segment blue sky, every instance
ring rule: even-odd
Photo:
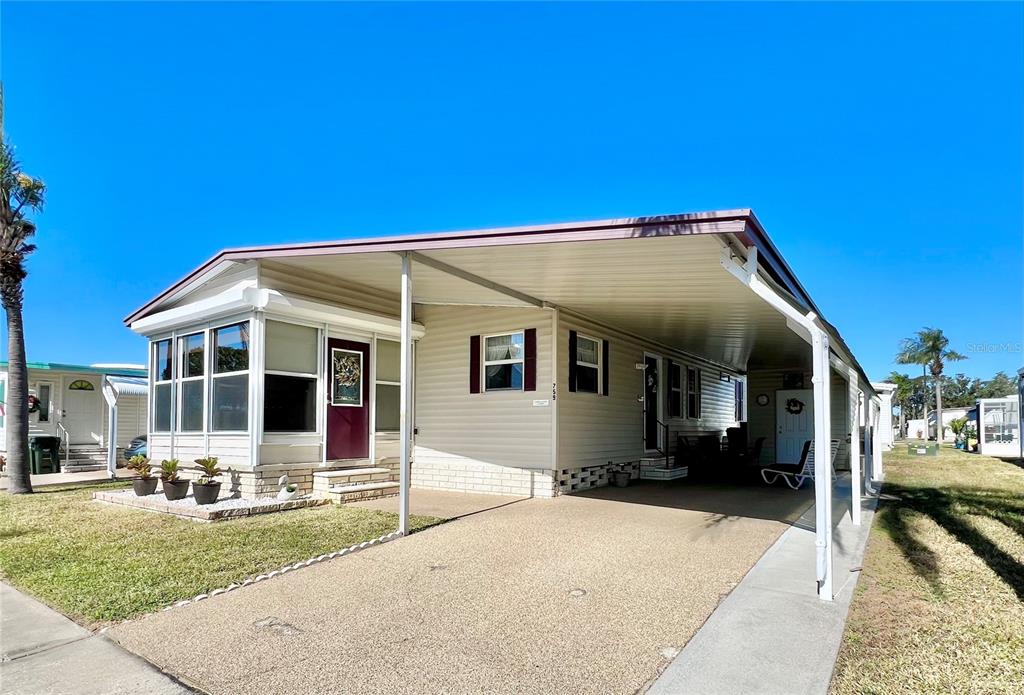
[[[241,245],[752,206],[802,281],[875,379],[888,373],[899,339],[926,325],[942,327],[969,360],[950,369],[983,377],[1024,366],[1022,314],[1024,10],[1020,4],[482,4],[55,4],[6,2],[0,20],[7,131],[27,171],[44,178],[50,188],[25,291],[29,359],[45,362],[144,361],[144,343],[121,324],[122,317],[223,247]]]

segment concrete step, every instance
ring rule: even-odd
[[[73,473],[95,471],[106,469],[106,462],[76,462],[72,460],[69,464],[62,463],[61,468],[61,472],[66,473]]]
[[[641,467],[640,478],[648,480],[671,480],[685,478],[688,474],[688,467],[684,467],[669,468],[661,467],[657,468],[651,467],[649,468]]]
[[[359,468],[349,468],[326,471],[318,471],[314,472],[314,478],[324,478],[332,481],[343,478],[355,476],[368,475],[383,473],[390,473],[390,469],[382,467],[361,467]]]
[[[335,502],[340,503],[394,496],[399,493],[399,483],[394,481],[385,481],[383,482],[375,482],[345,485],[333,485],[324,493],[317,495],[330,499]]]

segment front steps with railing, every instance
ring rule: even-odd
[[[72,445],[70,451],[66,452],[62,449],[60,453],[61,472],[68,473],[95,471],[106,469],[108,452],[105,447],[95,446],[80,446]]]
[[[397,479],[397,459],[383,458],[377,460],[377,465],[371,465],[368,461],[363,465],[342,468],[326,471],[313,472],[313,496],[325,498],[338,503],[342,503],[393,496],[399,494],[399,483]]]

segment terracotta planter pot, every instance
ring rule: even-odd
[[[196,500],[197,504],[203,505],[215,503],[220,492],[221,482],[206,484],[199,484],[193,481],[192,486],[193,494]]]
[[[133,487],[134,491],[137,496],[146,496],[154,494],[158,480],[154,477],[148,478],[141,478],[137,477],[133,479]]]
[[[168,501],[178,500],[183,498],[188,494],[189,480],[179,480],[171,481],[163,480],[162,485],[163,493]]]

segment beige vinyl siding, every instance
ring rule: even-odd
[[[840,444],[835,461],[835,467],[839,470],[849,470],[850,466],[849,456],[850,452],[848,437],[852,431],[848,420],[849,404],[848,384],[840,375],[831,370],[830,393],[830,399],[831,439],[838,439]]]
[[[151,460],[158,464],[162,459],[177,458],[185,468],[193,468],[195,459],[216,455],[222,468],[250,468],[249,436],[245,434],[218,435],[186,434],[177,433],[173,435],[165,434],[150,434],[148,441],[148,453]]]
[[[147,396],[138,396],[120,395],[117,401],[117,447],[124,447],[134,438],[147,432]],[[109,426],[109,408],[105,399],[101,399],[101,406],[103,410],[102,421],[102,431],[105,444]]]
[[[257,275],[257,268],[255,262],[247,262],[243,263],[237,263],[220,274],[192,290],[185,296],[162,307],[161,310],[182,306],[214,296],[220,292],[239,283],[249,281],[255,286]]]
[[[308,270],[298,271],[294,268],[270,261],[261,261],[259,269],[259,286],[359,311],[363,311],[394,318],[400,316],[400,296],[396,293],[390,293]],[[396,287],[398,283],[396,270]]]
[[[416,468],[434,467],[448,460],[454,469],[461,470],[479,464],[522,469],[551,469],[552,407],[533,406],[534,399],[550,399],[550,348],[552,315],[550,311],[528,308],[467,307],[417,305],[417,318],[426,328],[426,334],[416,345],[415,418],[416,428],[414,478]],[[537,328],[537,391],[497,391],[474,394],[469,393],[470,337]]]
[[[685,397],[685,367],[692,366],[703,370],[701,419],[669,418],[669,446],[674,451],[676,435],[714,434],[721,436],[728,427],[735,425],[734,383],[719,381],[719,368],[709,367],[685,356],[593,324],[563,312],[559,316],[558,339],[558,469],[567,469],[635,460],[643,455],[643,403],[639,400],[644,391],[644,371],[636,369],[636,364],[643,363],[645,350],[682,365]],[[609,340],[610,365],[603,365],[609,372],[609,396],[568,391],[568,335],[570,330],[601,340]],[[661,399],[666,399],[668,377],[666,360],[662,358],[659,390]],[[663,407],[663,416],[667,417],[667,402]]]

